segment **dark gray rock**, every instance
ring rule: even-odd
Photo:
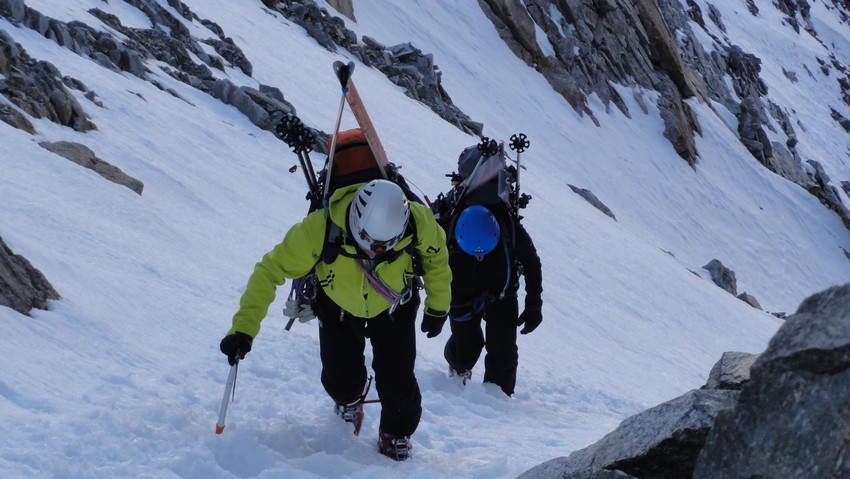
[[[10,106],[4,104],[0,104],[0,120],[13,127],[27,132],[34,135],[36,132],[34,125],[28,120],[26,116]]]
[[[613,471],[609,470],[591,470],[587,470],[574,472],[560,476],[555,476],[561,479],[638,479],[636,477],[617,470]]]
[[[773,141],[771,149],[774,155],[766,159],[768,168],[775,173],[799,185],[808,190],[816,186],[815,183],[801,163],[799,158],[790,150],[779,143]]]
[[[125,186],[141,196],[144,186],[142,182],[124,173],[121,169],[110,164],[98,158],[94,152],[86,146],[78,143],[62,141],[58,142],[43,142],[38,144],[48,150],[72,161],[77,164],[94,171],[104,178],[114,183]]]
[[[591,191],[568,184],[572,191],[576,193],[587,201],[596,208],[602,212],[616,221],[616,217],[609,208],[596,197]]]
[[[737,284],[734,271],[730,270],[717,259],[713,259],[707,264],[702,267],[710,273],[712,281],[718,286],[733,295],[737,295]]]
[[[0,306],[6,306],[22,314],[30,316],[32,309],[47,309],[47,301],[62,299],[58,293],[39,270],[33,267],[31,263],[24,257],[13,253],[0,236]]]
[[[362,38],[363,43],[369,48],[375,50],[382,51],[386,50],[386,46],[369,36],[364,35]]]
[[[750,371],[755,361],[756,361],[760,355],[741,352],[725,352],[720,359],[714,366],[710,372],[707,382],[702,389],[717,389],[740,390],[744,384],[750,380]]]
[[[698,479],[731,478],[837,478],[850,477],[850,420],[850,287],[849,283],[817,294],[805,300],[794,315],[790,316],[771,340],[767,349],[753,365],[750,382],[743,386],[738,406],[720,415],[698,459],[694,475]]]
[[[847,228],[850,229],[850,211],[844,206],[837,188],[831,184],[831,180],[819,162],[810,159],[807,163],[810,165],[813,171],[811,177],[813,185],[808,190],[821,201],[826,206],[838,214]]]
[[[249,118],[251,122],[263,128],[270,127],[270,116],[252,97],[248,92],[248,88],[240,88],[229,80],[220,79],[214,81],[208,82],[207,87],[212,95],[227,104],[232,105]],[[275,101],[256,90],[250,89],[255,95],[267,98],[271,102]]]
[[[741,103],[738,109],[737,120],[738,118],[738,130],[739,138],[744,145],[757,160],[764,165],[769,165],[769,159],[773,157],[772,145],[764,128],[767,119],[759,102],[751,98],[745,98]]]
[[[353,0],[328,0],[328,4],[338,12],[342,15],[354,21],[357,21],[354,13]]]
[[[25,19],[25,4],[24,0],[0,0],[0,16],[5,17],[15,24],[22,23]]]
[[[752,295],[746,292],[737,295],[737,298],[743,301],[753,307],[757,309],[762,310],[762,308],[758,300]]]
[[[279,90],[271,90],[269,95],[261,91],[247,86],[240,88],[250,97],[252,101],[260,107],[266,114],[265,122],[254,122],[263,129],[270,129],[271,124],[276,124],[276,121],[272,121],[272,117],[279,119],[287,114],[295,114],[295,109],[292,104],[282,99],[282,94],[279,99],[275,97],[275,93],[280,94]]]
[[[656,102],[665,126],[663,135],[673,146],[677,153],[693,167],[696,163],[698,154],[694,137],[694,133],[700,133],[701,129],[696,116],[688,105],[683,100],[679,92],[669,80],[661,80],[658,85],[658,89],[663,93]]]
[[[618,471],[640,478],[665,478],[676,479],[690,477],[697,457],[718,414],[735,406],[739,392],[730,390],[692,390],[684,395],[626,419],[616,429],[591,446],[573,453],[569,456],[550,460],[527,471],[518,477],[522,479],[560,479],[566,477],[584,477],[575,475],[591,471]]]
[[[0,93],[22,112],[34,118],[44,118],[82,132],[97,128],[88,118],[81,104],[68,91],[65,86],[66,80],[55,66],[48,62],[33,59],[27,53],[6,31],[0,31],[0,76]],[[7,109],[0,117],[9,124],[33,133],[32,125],[21,119],[21,114]]]
[[[773,104],[766,98],[767,86],[760,77],[762,60],[725,38],[717,38],[708,30],[700,7],[691,0],[685,8],[674,0],[619,2],[604,0],[575,0],[564,2],[545,0],[479,0],[479,4],[505,43],[517,57],[541,73],[580,115],[587,114],[597,126],[601,124],[587,105],[587,96],[595,93],[605,105],[614,104],[627,116],[631,116],[613,84],[635,85],[660,92],[657,104],[665,125],[664,135],[682,158],[694,168],[698,158],[694,134],[701,134],[697,118],[686,101],[690,98],[710,99],[723,105],[738,118],[739,140],[757,160],[772,171],[804,187],[837,213],[850,230],[850,216],[832,200],[831,186],[811,188],[814,183],[805,172],[793,146],[797,140],[793,125],[797,122],[779,105]],[[808,15],[808,2],[784,0],[775,5],[788,15],[789,24],[796,25],[799,16],[809,34],[817,37]],[[714,50],[706,53],[690,26],[694,23],[713,39]],[[787,137],[786,146],[771,141],[767,130],[774,130],[771,116]],[[556,55],[545,56],[538,43],[538,29],[542,29]],[[722,31],[726,31],[719,10],[709,3],[708,18]],[[834,69],[844,72],[846,68],[833,57],[831,65],[821,59],[822,70],[828,75]],[[844,102],[850,106],[850,80],[839,75]],[[850,120],[833,108],[832,118],[850,132]],[[747,7],[754,16],[758,10],[750,0]],[[727,85],[726,79],[731,79],[731,90]]]
[[[767,93],[767,87],[764,82],[760,79],[761,64],[761,60],[753,54],[747,53],[740,47],[735,45],[726,48],[726,60],[727,70],[731,77],[735,93],[742,100],[747,99],[756,100]]]

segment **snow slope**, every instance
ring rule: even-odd
[[[6,478],[457,477],[513,477],[539,463],[590,444],[614,428],[625,417],[700,386],[723,351],[760,352],[780,323],[774,316],[752,308],[715,286],[701,266],[716,257],[737,272],[739,290],[754,294],[766,310],[792,312],[806,295],[850,279],[850,265],[840,248],[850,249],[850,232],[810,194],[760,167],[737,141],[733,130],[705,104],[693,104],[703,128],[697,170],[691,169],[662,137],[663,125],[653,104],[654,93],[622,87],[625,100],[642,97],[648,113],[631,103],[632,119],[595,101],[590,104],[602,126],[578,115],[541,78],[511,54],[474,2],[355,2],[357,21],[347,27],[389,45],[408,41],[434,56],[453,101],[498,140],[523,131],[532,142],[524,161],[523,189],[534,197],[524,219],[544,263],[544,324],[521,339],[517,393],[512,399],[480,381],[482,369],[464,389],[446,378],[442,349],[447,333],[435,339],[419,338],[417,373],[423,393],[424,418],[413,439],[415,459],[398,464],[374,452],[379,407],[371,404],[359,439],[335,415],[321,385],[315,322],[285,331],[281,300],[275,303],[240,372],[224,435],[212,434],[228,368],[218,348],[254,263],[305,213],[303,176],[286,172],[297,158],[269,132],[259,130],[237,111],[149,66],[160,82],[180,93],[184,102],[135,77],[105,70],[27,29],[0,20],[0,25],[33,57],[53,63],[64,74],[83,80],[105,105],[101,109],[74,91],[99,130],[83,134],[36,119],[36,138],[0,123],[0,234],[11,248],[42,271],[64,298],[30,318],[0,307],[2,370],[0,374],[0,470]],[[331,130],[340,96],[330,64],[347,57],[320,48],[302,29],[250,0],[237,8],[227,2],[183,0],[193,11],[218,23],[254,63],[253,79],[231,69],[226,76],[239,85],[269,84],[281,89],[306,123]],[[761,58],[771,95],[793,107],[810,126],[800,133],[806,154],[825,163],[832,175],[846,174],[847,136],[832,122],[817,123],[837,96],[834,80],[808,76],[795,85],[774,72],[825,53],[821,45],[801,41],[769,15],[770,2],[756,1],[765,15],[753,19],[734,2],[717,2],[732,37]],[[432,197],[449,186],[446,179],[463,147],[477,142],[407,97],[381,74],[358,63],[354,78],[389,154],[415,184]],[[37,146],[39,141],[77,141],[146,184],[141,197]],[[86,10],[96,7],[119,16],[125,24],[149,27],[146,17],[128,3],[93,0],[28,0],[26,5],[61,21],[79,20],[106,29]],[[835,33],[830,50],[850,62],[846,28],[817,2],[811,13]],[[569,191],[567,183],[590,189],[616,214],[615,222]],[[765,47],[763,38],[798,42],[795,61]],[[186,24],[201,37],[210,36],[201,24]],[[355,125],[347,112],[342,127]]]

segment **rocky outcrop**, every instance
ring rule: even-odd
[[[338,12],[342,15],[354,21],[357,21],[354,13],[353,0],[328,0],[328,4]]]
[[[742,292],[735,297],[743,301],[748,304],[754,308],[761,310],[763,309],[760,304],[756,297],[751,294],[746,292]]]
[[[720,12],[710,5],[705,14],[696,2],[688,1],[687,8],[677,1],[621,0],[479,0],[479,4],[511,51],[531,67],[540,72],[578,113],[589,116],[598,126],[599,120],[587,105],[587,97],[594,94],[606,105],[613,104],[626,115],[632,116],[614,85],[634,85],[659,93],[656,103],[665,127],[664,134],[680,156],[694,166],[698,159],[695,136],[701,134],[700,124],[686,101],[693,98],[721,104],[736,117],[739,141],[761,164],[809,191],[840,216],[850,230],[850,215],[831,185],[816,173],[797,152],[794,124],[803,125],[784,108],[767,99],[767,87],[761,77],[761,60],[724,37],[714,36],[712,25],[725,32]],[[787,1],[774,4],[792,26],[803,24],[809,35],[818,36],[808,17],[808,5],[804,2]],[[844,73],[837,78],[843,93],[842,101],[850,106],[850,80],[847,75],[848,69],[835,58],[822,62],[825,76],[833,69]],[[713,39],[713,51],[706,52],[692,27],[704,29],[698,34]],[[850,122],[833,109],[833,119],[850,132]],[[772,134],[784,135],[785,142],[770,141]],[[758,16],[758,9],[751,4],[750,13]],[[786,76],[793,80],[794,73],[786,71]],[[545,39],[539,38],[538,31],[545,32]]]
[[[693,135],[700,130],[697,121],[684,99],[693,98],[708,99],[707,88],[686,64],[656,2],[644,1],[598,1],[590,0],[551,2],[547,0],[478,0],[482,10],[493,23],[501,37],[516,55],[541,73],[575,110],[598,121],[587,106],[586,95],[595,94],[606,104],[612,103],[627,115],[631,115],[626,105],[612,84],[638,85],[663,93],[658,104],[665,122],[665,135],[683,158],[693,165],[698,158]],[[544,32],[553,54],[547,55],[537,42],[536,26]],[[682,25],[690,31],[688,24]]]
[[[92,150],[86,146],[78,143],[62,141],[58,142],[42,142],[38,144],[48,150],[70,160],[75,163],[97,173],[104,178],[114,183],[125,186],[141,196],[144,186],[142,182],[124,173],[121,169],[110,164],[98,158]]]
[[[84,132],[95,128],[78,101],[66,88],[61,72],[51,63],[34,59],[18,44],[14,42],[12,38],[6,31],[0,30],[0,94],[7,98],[15,108],[0,104],[0,120],[12,126],[34,134],[36,129],[24,114],[37,119],[45,118],[56,123]]]
[[[831,184],[831,180],[819,162],[812,160],[806,162],[811,168],[812,172],[810,177],[813,181],[808,191],[815,196],[827,207],[837,213],[842,220],[845,226],[850,230],[850,211],[844,205],[841,199],[838,188]]]
[[[234,106],[259,127],[270,130],[281,117],[294,111],[294,107],[284,100],[278,89],[262,85],[258,90],[248,87],[239,87],[226,80],[218,80],[212,72],[212,68],[224,72],[226,67],[236,68],[250,76],[254,68],[239,48],[213,21],[200,18],[181,2],[172,0],[169,4],[180,16],[205,26],[211,34],[205,38],[194,38],[179,17],[158,3],[139,0],[126,0],[148,16],[153,25],[150,29],[124,27],[118,18],[95,8],[88,12],[122,35],[121,40],[108,31],[99,31],[79,21],[64,22],[48,17],[33,9],[13,0],[0,0],[0,13],[14,23],[27,27],[105,68],[125,72],[147,80],[159,88],[179,98],[178,94],[164,86],[150,74],[145,61],[156,60],[164,64],[163,71],[176,79]],[[48,63],[29,59],[5,32],[0,32],[0,72],[8,78],[0,81],[0,93],[8,97],[26,113],[36,118],[46,117],[81,131],[93,128],[75,99],[60,88],[62,82],[51,78],[60,76],[57,69]],[[6,114],[0,109],[0,119],[26,130],[26,124],[13,112]],[[51,85],[50,91],[37,96],[29,85]],[[12,76],[4,72],[2,67],[13,62],[17,69]],[[208,53],[201,43],[211,46],[217,54]],[[77,80],[64,78],[65,83],[83,84]],[[53,106],[56,112],[44,111],[43,105]],[[85,91],[87,97],[95,98],[94,92]],[[19,97],[32,98],[32,101],[18,101]],[[22,78],[17,70],[29,73]],[[33,65],[22,69],[18,64]],[[276,90],[277,95],[267,93]]]
[[[795,314],[791,315],[771,340],[767,349],[752,366],[750,381],[742,388],[739,405],[719,416],[698,459],[694,477],[701,479],[740,477],[850,477],[850,383],[850,283],[821,292],[805,300]]]
[[[120,39],[107,31],[98,31],[79,21],[65,23],[48,17],[16,0],[0,0],[0,13],[11,21],[29,28],[105,68],[126,72],[149,81],[156,86],[179,98],[178,94],[164,86],[150,73],[145,63],[149,60],[161,61],[163,71],[176,79],[234,106],[260,128],[272,131],[281,118],[295,112],[295,107],[284,99],[282,93],[273,87],[263,85],[258,89],[235,85],[231,81],[213,74],[213,69],[225,72],[226,67],[237,68],[250,77],[254,67],[233,40],[215,22],[200,18],[179,0],[169,0],[169,10],[156,2],[141,0],[124,0],[149,17],[153,27],[147,29],[124,27],[119,18],[94,7],[88,12],[122,35]],[[447,121],[466,132],[481,135],[483,124],[472,120],[455,106],[441,84],[441,72],[432,57],[408,43],[386,47],[366,37],[360,43],[354,32],[346,28],[343,19],[331,15],[312,0],[293,0],[281,1],[265,0],[264,5],[300,25],[324,47],[334,51],[339,47],[347,49],[366,64],[383,72],[390,81],[404,88],[407,95],[425,104]],[[194,36],[180,18],[206,26],[211,35],[203,38]],[[25,129],[25,124],[13,113],[0,112],[0,119]],[[334,3],[344,14],[353,13],[353,3],[343,0]],[[214,55],[200,45],[210,45],[215,51]],[[268,90],[276,90],[276,95],[270,95]]]
[[[619,472],[635,478],[661,478],[680,479],[690,477],[697,457],[714,422],[720,411],[732,408],[735,404],[739,393],[733,390],[692,390],[684,395],[626,419],[613,431],[591,446],[573,453],[568,457],[554,459],[533,468],[520,475],[520,479],[548,479],[577,478],[587,474],[604,472]]]
[[[737,281],[735,272],[728,268],[720,260],[714,259],[701,268],[709,272],[712,282],[719,287],[756,309],[763,310],[756,297],[751,294],[746,292],[738,293],[737,288]]]
[[[759,355],[742,352],[726,352],[710,371],[708,380],[702,389],[711,389],[740,390],[750,379],[750,371],[754,363],[758,359]]]
[[[33,267],[27,259],[19,255],[15,255],[0,236],[0,306],[5,306],[25,315],[31,315],[32,309],[47,309],[47,301],[60,299],[60,296],[39,270]]]
[[[574,479],[617,472],[639,479],[804,478],[814,477],[837,478],[850,477],[850,369],[850,283],[817,294],[805,300],[794,315],[790,316],[771,340],[766,351],[759,355],[740,352],[726,352],[712,369],[706,384],[701,388],[626,419],[613,431],[591,446],[534,467],[518,477],[529,479]]]
[[[472,120],[455,105],[442,85],[441,73],[431,54],[423,53],[420,49],[409,43],[387,46],[365,35],[359,43],[356,33],[345,27],[345,22],[340,18],[332,15],[313,0],[264,0],[264,5],[304,28],[309,35],[325,48],[332,51],[342,48],[359,58],[363,63],[384,73],[390,81],[403,88],[407,96],[424,104],[445,120],[465,132],[481,136],[484,124]],[[335,2],[334,8],[346,14],[348,7],[344,1]]]
[[[712,280],[716,285],[733,295],[737,295],[737,280],[734,272],[728,268],[720,261],[715,258],[701,268],[709,272]]]

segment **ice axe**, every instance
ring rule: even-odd
[[[215,432],[217,435],[222,434],[225,426],[225,417],[230,400],[235,396],[235,385],[237,374],[239,359],[239,352],[237,351],[234,364],[232,365],[228,376],[217,423]]]

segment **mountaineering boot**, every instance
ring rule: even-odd
[[[364,406],[372,381],[371,375],[364,386],[362,394],[356,401],[349,403],[335,402],[334,410],[335,414],[341,416],[344,421],[354,424],[354,435],[359,436],[365,415]]]
[[[471,379],[472,375],[472,370],[470,369],[463,371],[458,371],[454,370],[450,365],[448,371],[448,375],[450,378],[457,377],[461,380],[463,385],[466,385],[469,380]]]
[[[385,433],[379,430],[378,448],[380,453],[397,461],[403,461],[408,459],[411,457],[412,449],[410,442],[410,438],[405,436],[401,436]]]
[[[351,404],[335,403],[334,411],[337,415],[341,416],[344,421],[354,425],[354,435],[359,436],[360,431],[365,416],[364,407],[364,401],[361,399]]]

